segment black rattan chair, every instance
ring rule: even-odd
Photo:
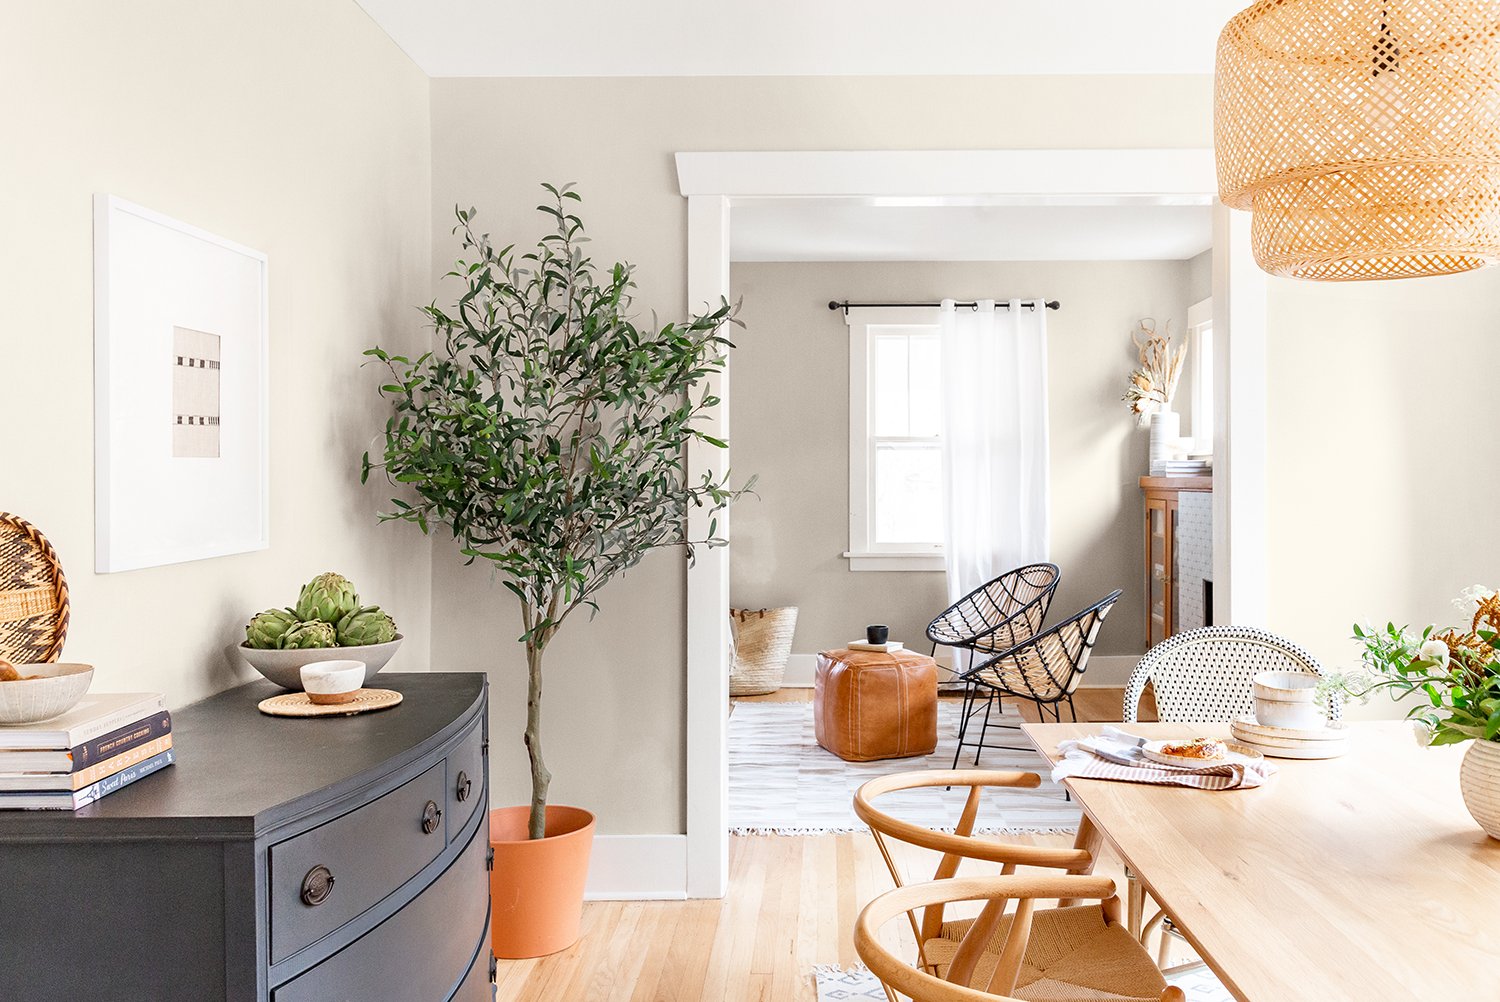
[[[968,651],[968,664],[961,672],[955,664],[955,674],[963,674],[973,667],[975,652],[991,654],[1009,650],[1035,635],[1040,628],[1060,578],[1059,567],[1050,563],[1036,563],[1011,570],[969,593],[937,616],[927,627],[926,635],[933,645],[933,653],[939,645]]]
[[[993,706],[1002,697],[1009,696],[1033,702],[1037,706],[1040,719],[1045,720],[1049,706],[1054,720],[1061,722],[1060,706],[1066,702],[1074,721],[1078,720],[1072,696],[1081,681],[1102,623],[1123,592],[1116,590],[1100,601],[1013,648],[991,657],[960,677],[975,690],[975,697],[966,700],[955,761],[965,747],[972,717],[983,711],[984,717],[975,746],[977,767],[984,748],[1014,748],[1006,745],[987,745],[985,741]],[[1019,725],[995,724],[1013,728]]]

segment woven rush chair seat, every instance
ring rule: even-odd
[[[70,608],[68,587],[56,551],[37,528],[18,516],[0,512],[0,658],[16,663],[39,663],[56,661],[61,654],[68,627]]]
[[[1123,925],[1108,923],[1099,904],[1091,904],[1036,911],[1014,988],[1009,993],[1013,998],[1036,1002],[1158,1002],[1167,983],[1153,960]],[[940,936],[923,944],[923,957],[939,977],[944,977],[962,941],[975,922],[971,919],[945,922]],[[976,964],[970,985],[987,985],[994,974],[1013,916],[1003,916],[995,933]]]
[[[854,930],[856,952],[884,986],[889,999],[904,995],[918,1002],[1186,1002],[1181,989],[1169,986],[1146,952],[1120,922],[1120,903],[1112,880],[1096,876],[1051,874],[1035,876],[1006,873],[996,877],[949,878],[898,887],[875,898],[861,912]],[[903,961],[881,942],[879,933],[884,924],[904,914],[915,924],[918,910],[932,911],[957,902],[983,902],[983,908],[973,921],[944,923],[943,936],[927,939],[914,962]],[[1038,910],[1035,902],[1052,897],[1090,903]]]
[[[1172,723],[1199,722],[1225,723],[1254,712],[1253,679],[1263,671],[1323,675],[1323,669],[1313,656],[1286,638],[1251,627],[1213,626],[1178,634],[1154,646],[1134,669],[1126,685],[1122,715],[1124,723],[1137,722],[1140,701],[1147,683],[1152,684],[1159,720]],[[1329,700],[1329,716],[1336,721],[1342,718],[1341,700]]]

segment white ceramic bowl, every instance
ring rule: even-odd
[[[299,670],[303,690],[314,704],[332,704],[349,702],[363,686],[366,668],[363,662],[355,660],[333,660],[305,665]]]
[[[1316,703],[1316,688],[1320,679],[1313,675],[1289,672],[1262,672],[1253,679],[1253,690],[1256,721],[1264,726],[1300,729],[1315,729],[1327,725],[1323,709]]]
[[[395,639],[385,644],[297,650],[252,649],[243,643],[234,648],[241,657],[271,682],[291,690],[302,690],[300,671],[304,665],[330,661],[357,660],[365,664],[364,686],[389,662],[404,638],[399,632]]]
[[[42,722],[58,716],[73,708],[90,688],[94,666],[77,663],[15,664],[15,669],[23,676],[40,675],[40,678],[0,682],[0,725],[15,725]]]

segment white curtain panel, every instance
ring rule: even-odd
[[[954,300],[944,300],[941,311],[943,401],[942,424],[946,520],[944,540],[948,591],[952,602],[1013,567],[1047,559],[1049,546],[1049,493],[1046,310],[1040,303],[1033,309],[1013,299],[1007,309],[997,309],[994,301],[981,301],[977,309],[955,306]]]

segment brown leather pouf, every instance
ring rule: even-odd
[[[816,740],[820,746],[849,762],[929,755],[935,750],[937,741],[937,671],[933,658],[904,650],[893,653],[841,650],[820,653],[816,669],[814,707]]]

